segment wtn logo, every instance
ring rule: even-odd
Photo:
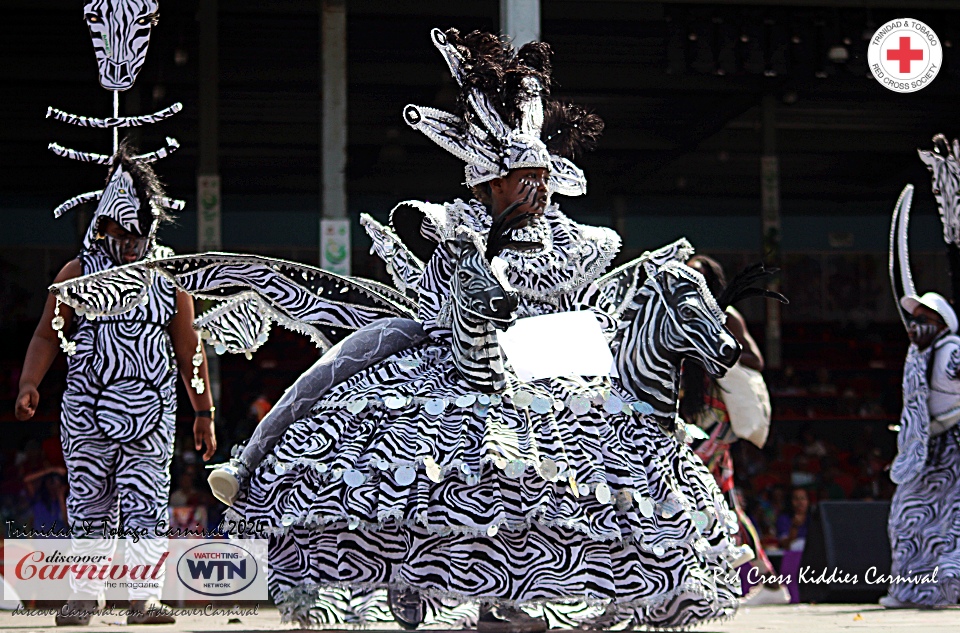
[[[229,561],[197,560],[192,560],[188,559],[186,562],[191,576],[195,581],[200,579],[221,581],[225,579],[233,580],[234,578],[247,579],[247,560],[240,561],[239,564]],[[215,571],[217,576],[213,577]]]
[[[236,595],[251,585],[258,575],[259,565],[258,560],[250,551],[236,544],[224,541],[216,541],[202,544],[191,548],[181,555],[177,565],[177,576],[182,584],[196,594],[211,597],[220,597]]]

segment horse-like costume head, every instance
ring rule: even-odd
[[[152,27],[157,24],[159,13],[158,0],[88,0],[83,7],[85,21],[89,29],[96,57],[100,82],[103,88],[110,90],[123,91],[132,87],[145,60]]]

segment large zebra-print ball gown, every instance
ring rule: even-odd
[[[420,281],[420,315],[431,338],[357,374],[331,389],[307,416],[293,423],[255,472],[233,507],[240,517],[271,527],[269,588],[285,619],[313,625],[339,619],[331,588],[375,589],[389,585],[417,587],[424,595],[454,603],[481,600],[524,605],[547,603],[561,617],[588,603],[594,616],[612,602],[618,611],[648,625],[679,626],[733,613],[739,581],[731,579],[728,565],[730,516],[715,483],[688,448],[650,421],[642,404],[623,406],[624,395],[607,378],[543,380],[522,384],[513,379],[503,393],[483,394],[466,384],[454,364],[449,327],[441,321],[453,262],[447,249],[437,248]],[[576,308],[569,291],[554,305],[521,296],[521,316]],[[524,269],[513,269],[511,281],[523,282]]]

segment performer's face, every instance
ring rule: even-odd
[[[946,324],[940,315],[936,312],[922,305],[918,305],[913,311],[908,330],[908,335],[912,343],[916,344],[921,349],[926,349],[937,337],[942,332],[947,328]]]
[[[136,261],[142,257],[148,249],[149,243],[149,238],[135,234],[125,229],[117,222],[108,218],[103,218],[98,227],[100,233],[104,235],[106,240],[112,241],[112,246],[107,249],[115,259],[119,259],[118,264],[131,263]]]
[[[535,220],[542,216],[549,200],[547,187],[548,171],[544,168],[521,168],[510,171],[507,176],[490,181],[493,200],[493,211],[496,216],[510,205],[516,202],[522,202],[511,213],[508,219],[527,213],[533,214]],[[525,226],[530,222],[525,222],[519,226]]]

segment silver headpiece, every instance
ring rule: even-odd
[[[464,121],[455,115],[437,109],[407,104],[402,113],[406,122],[445,149],[467,163],[465,185],[472,186],[506,175],[511,170],[526,167],[545,168],[549,170],[549,187],[552,192],[570,196],[577,196],[586,193],[586,180],[582,171],[569,160],[551,153],[541,138],[544,119],[544,95],[547,89],[536,77],[523,77],[521,84],[521,93],[516,105],[519,112],[518,123],[513,129],[505,122],[484,92],[475,87],[468,88],[467,103],[483,127]],[[466,74],[464,58],[443,32],[434,28],[431,32],[432,41],[444,57],[454,78],[462,89]]]

